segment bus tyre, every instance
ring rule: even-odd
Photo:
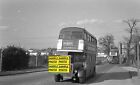
[[[72,77],[72,81],[73,83],[77,83],[78,81],[78,77]]]
[[[78,72],[78,82],[80,83],[84,83],[86,80],[86,71],[84,70],[82,70]]]
[[[58,75],[56,75],[54,76],[55,82],[60,82],[61,77],[59,73]]]

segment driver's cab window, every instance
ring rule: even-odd
[[[71,55],[71,60],[72,64],[74,62],[79,62],[83,61],[84,58],[82,53],[79,53],[69,52],[68,55]]]

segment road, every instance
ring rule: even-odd
[[[0,85],[81,85],[77,83],[72,83],[71,80],[66,80],[62,82],[54,82],[53,75],[54,74],[51,74],[46,71],[42,72],[38,72],[34,73],[22,74],[7,76],[0,76]],[[85,84],[81,84],[84,85],[93,84],[95,82],[99,80],[102,76],[102,75],[115,66],[116,65],[107,64],[103,64],[105,65],[98,65],[96,70],[97,72],[97,74],[95,78],[90,78]]]

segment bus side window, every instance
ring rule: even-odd
[[[90,35],[90,42],[92,42],[92,37]]]
[[[89,34],[89,43],[91,40],[91,36]]]
[[[93,44],[93,38],[92,36],[91,41]]]
[[[93,40],[93,44],[96,44],[96,40],[94,38]]]
[[[86,37],[86,33],[84,33],[84,40],[86,40],[87,36]]]
[[[87,40],[89,43],[89,35],[87,35]]]

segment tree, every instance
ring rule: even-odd
[[[136,19],[132,18],[133,19],[124,20],[124,24],[125,22],[128,26],[127,31],[129,33],[129,37],[126,39],[127,45],[127,59],[126,64],[130,65],[128,64],[130,64],[130,60],[132,59],[130,55],[130,51],[131,51],[133,47],[131,46],[133,41],[133,40],[137,40],[132,37],[135,35],[137,36],[138,32],[138,30],[136,26],[139,21],[140,20]],[[135,36],[135,38],[136,38],[136,37]],[[137,41],[136,42],[137,44]]]
[[[112,34],[108,34],[103,37],[100,37],[98,40],[99,44],[103,50],[108,56],[109,54],[111,47],[113,47],[114,45],[114,36]]]
[[[6,46],[8,47],[4,49],[3,52],[3,59],[2,66],[2,70],[7,70],[5,71],[9,70],[12,70],[23,69],[28,67],[29,57],[29,55],[27,55],[25,50],[23,48],[12,46]]]

